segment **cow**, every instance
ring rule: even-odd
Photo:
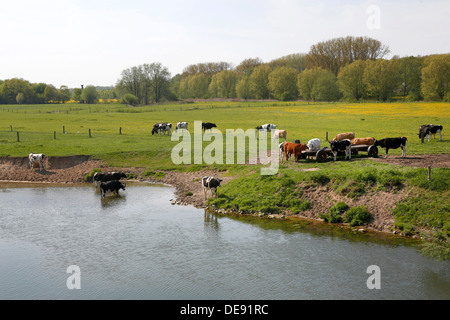
[[[349,132],[345,133],[338,134],[331,140],[334,141],[346,140],[345,139],[351,140],[355,138],[355,134],[352,132]]]
[[[315,138],[308,141],[307,146],[310,151],[316,151],[320,150],[321,139]]]
[[[210,132],[212,132],[212,128],[216,127],[218,126],[214,123],[207,122],[205,123],[202,122],[202,128],[203,132],[206,132],[206,130],[210,130]]]
[[[401,148],[403,153],[402,156],[404,159],[406,156],[406,146],[407,138],[405,137],[398,137],[396,138],[385,138],[380,140],[376,140],[374,146],[379,146],[385,149],[386,153],[385,158],[387,158],[389,149],[396,149],[400,147]]]
[[[366,137],[368,138],[355,138],[351,140],[352,145],[373,145],[375,142],[375,138],[371,137]]]
[[[125,173],[121,172],[111,172],[107,173],[95,172],[93,178],[93,184],[94,182],[97,188],[99,182],[105,182],[115,180],[119,180],[122,178],[127,178],[127,176]]]
[[[182,130],[183,136],[184,134],[184,130],[188,130],[188,122],[178,122],[176,126],[175,131],[176,133],[178,130]]]
[[[217,188],[221,186],[221,182],[224,180],[221,180],[221,179],[208,176],[206,176],[202,178],[202,184],[204,192],[205,200],[207,199],[206,194],[206,190],[209,189],[212,197],[214,196],[213,193],[213,188],[216,195],[216,199],[217,197]]]
[[[334,161],[336,161],[337,156],[338,152],[345,152],[345,158],[346,160],[348,156],[351,161],[351,140],[347,139],[337,141],[335,140],[330,141],[330,147],[334,157]]]
[[[275,130],[273,137],[272,136],[273,141],[275,141],[280,138],[284,138],[285,143],[287,139],[287,134],[286,130]]]
[[[422,141],[423,144],[425,138],[427,138],[427,141],[430,141],[431,137],[432,133],[434,137],[434,139],[437,132],[440,136],[439,141],[442,141],[442,134],[443,126],[441,125],[436,125],[430,124],[428,125],[422,125],[419,130],[419,137]]]
[[[285,158],[287,162],[290,158],[293,153],[294,155],[295,160],[297,163],[299,159],[302,151],[305,150],[307,150],[309,148],[305,145],[307,144],[293,143],[288,142],[284,143],[284,148]]]
[[[263,124],[265,125],[257,126],[255,129],[255,139],[257,136],[257,132],[260,131],[270,132],[276,129],[277,127],[276,125],[272,124]]]
[[[171,133],[172,123],[158,123],[154,125],[152,131],[152,135],[154,135],[156,133],[165,135],[166,131],[170,137]]]
[[[34,162],[39,164],[39,171],[43,170],[42,169],[46,170],[46,161],[47,157],[46,155],[42,153],[40,154],[30,153],[29,156],[29,162],[30,170],[32,170]]]
[[[279,155],[280,161],[283,161],[284,148],[285,142],[283,142],[279,144]]]
[[[125,187],[126,187],[125,183],[123,183],[117,180],[111,180],[113,181],[101,182],[100,187],[102,197],[105,197],[107,192],[112,192],[117,194],[118,195],[119,194],[119,190],[122,189],[125,191]]]

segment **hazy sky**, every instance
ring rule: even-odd
[[[312,45],[318,42],[338,37],[353,36],[367,36],[379,40],[391,49],[391,55],[414,56],[438,53],[450,53],[450,0],[400,0],[366,1],[347,0],[343,1],[297,0],[149,0],[145,1],[133,0],[120,1],[116,0],[18,0],[10,1],[0,0],[0,79],[22,78],[33,83],[40,82],[61,86],[78,87],[82,85],[115,85],[123,70],[140,64],[158,62],[169,69],[172,76],[182,72],[185,67],[195,63],[224,61],[237,65],[245,59],[259,57],[265,62],[293,53],[307,53]]]

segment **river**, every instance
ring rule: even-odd
[[[171,205],[170,200],[175,197],[173,188],[159,185],[135,184],[129,186],[117,196],[102,198],[93,186],[39,185],[0,183],[0,299],[215,299],[295,300],[322,299],[450,299],[450,262],[440,262],[421,255],[415,246],[388,241],[376,241],[333,233],[309,231],[298,224],[258,219],[239,219],[213,214],[188,206]],[[379,271],[376,279],[379,289],[369,289],[367,282],[372,273],[368,273],[369,266],[377,266]],[[69,290],[69,282],[80,286]],[[68,270],[69,266],[78,266],[78,271]]]

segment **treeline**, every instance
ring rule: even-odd
[[[315,44],[307,54],[293,54],[265,63],[259,58],[250,58],[243,61],[237,66],[224,62],[199,63],[187,66],[183,72],[172,77],[168,69],[159,63],[143,64],[122,71],[121,77],[114,88],[100,91],[89,88],[69,90],[65,87],[57,89],[50,85],[40,84],[31,84],[19,78],[0,82],[0,103],[46,103],[58,101],[63,102],[68,100],[68,91],[72,100],[83,102],[92,103],[102,96],[110,99],[120,99],[125,103],[133,105],[190,99],[212,99],[216,98],[231,99],[275,99],[285,101],[301,99],[311,101],[356,101],[367,100],[388,101],[394,99],[409,101],[427,100],[450,101],[450,54],[440,54],[423,57],[403,57],[395,56],[389,60],[385,58],[390,52],[389,48],[377,40],[366,37],[347,37],[333,39]],[[87,95],[86,90],[92,91]]]

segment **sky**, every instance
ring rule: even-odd
[[[63,85],[73,88],[83,85],[114,86],[120,78],[123,70],[146,63],[161,63],[174,76],[191,64],[226,61],[236,66],[247,58],[259,58],[265,63],[293,53],[307,53],[313,44],[339,37],[354,36],[366,36],[379,40],[391,49],[390,56],[422,56],[431,54],[450,53],[450,0],[396,0],[370,1],[342,0],[184,0],[125,0],[16,0],[12,1],[0,0],[0,80],[19,78],[35,83],[53,84],[57,88]]]

